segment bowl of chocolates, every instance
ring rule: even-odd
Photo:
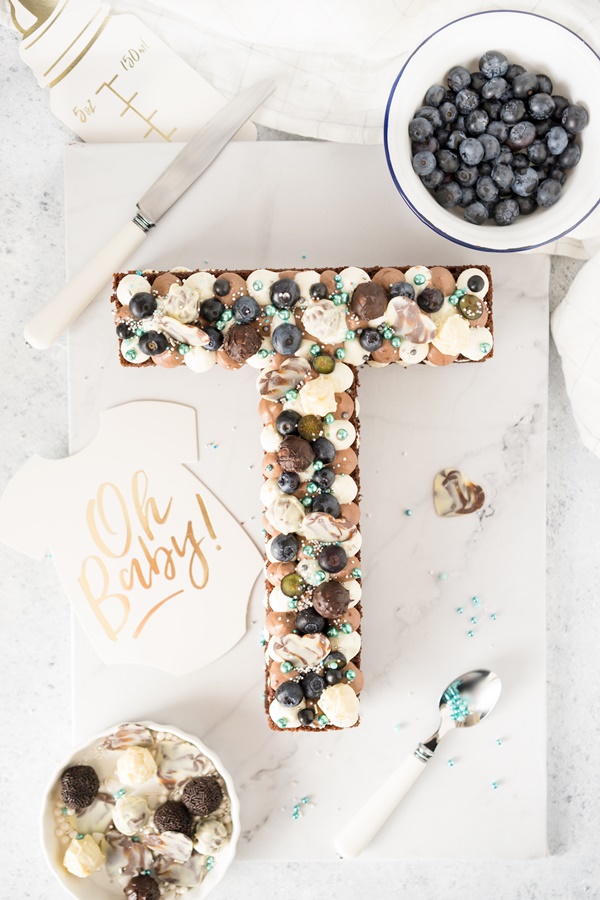
[[[240,829],[239,805],[231,777],[216,756],[196,738],[177,729],[150,722],[120,724],[84,743],[53,775],[42,807],[42,842],[49,865],[65,890],[79,900],[202,900],[219,883],[233,858]]]
[[[392,88],[386,109],[384,139],[388,167],[397,189],[415,214],[437,233],[457,243],[482,251],[516,252],[558,240],[581,224],[600,203],[600,186],[595,175],[595,157],[600,138],[600,97],[593,87],[600,77],[600,57],[582,38],[559,23],[528,12],[489,10],[452,21],[429,36],[407,59]]]

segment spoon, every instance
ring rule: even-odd
[[[481,669],[468,672],[451,683],[442,694],[439,704],[441,720],[437,730],[425,743],[420,743],[412,755],[408,757],[371,797],[335,838],[336,853],[345,858],[355,858],[369,845],[396,807],[424,770],[426,764],[432,757],[441,739],[453,728],[464,728],[478,724],[492,711],[500,695],[502,683],[496,674],[488,670]]]

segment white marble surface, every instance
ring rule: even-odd
[[[268,729],[262,708],[263,672],[258,643],[263,617],[260,585],[255,593],[249,634],[222,660],[184,678],[142,667],[132,679],[126,666],[103,666],[80,627],[74,628],[75,740],[134,714],[176,723],[202,736],[226,762],[238,785],[242,820],[239,859],[335,859],[333,836],[386,772],[435,729],[437,699],[448,682],[470,668],[489,666],[503,678],[503,695],[492,719],[474,731],[448,737],[425,776],[364,855],[364,859],[461,857],[463,846],[448,837],[453,830],[470,832],[470,857],[526,857],[546,854],[545,711],[545,436],[547,387],[547,257],[493,258],[496,355],[485,365],[367,369],[360,373],[363,604],[363,668],[366,677],[360,729],[332,735],[281,735]],[[328,261],[468,263],[474,254],[432,234],[391,191],[380,148],[309,143],[262,142],[249,146],[231,144],[146,240],[130,265],[166,267],[173,258],[192,267],[199,251],[216,267],[327,265]],[[198,409],[200,475],[261,546],[256,370],[194,374],[186,370],[134,370],[117,365],[113,325],[104,290],[70,331],[69,364],[71,449],[78,453],[94,433],[100,411],[117,403],[146,398],[177,400]],[[166,146],[74,145],[65,152],[67,264],[75,272],[126,216],[138,196],[177,150]],[[431,500],[432,476],[446,465],[457,465],[485,487],[487,502],[482,514],[451,521],[436,517]],[[339,197],[352,195],[361,224],[331,230]],[[291,806],[305,793],[315,802],[300,822],[291,820]],[[359,758],[374,775],[345,792],[340,786],[355,779]],[[205,228],[205,210],[219,209],[219,228]],[[285,195],[294,197],[292,217],[287,204],[272,201]],[[321,219],[307,228],[317,205]],[[470,602],[474,593],[482,597],[479,610]]]
[[[600,815],[600,776],[596,748],[600,727],[596,703],[600,633],[596,595],[600,569],[597,537],[600,532],[600,464],[580,446],[570,414],[557,355],[551,347],[547,501],[548,529],[548,644],[549,858],[529,861],[400,861],[384,863],[236,863],[215,898],[258,900],[266,894],[278,898],[361,898],[367,893],[386,899],[403,895],[415,900],[505,900],[576,900],[600,896],[597,838]],[[64,268],[62,148],[71,135],[48,111],[47,100],[18,58],[15,36],[0,32],[0,73],[4,96],[0,111],[3,139],[0,150],[3,177],[1,246],[4,295],[2,318],[6,340],[2,368],[3,403],[2,482],[34,451],[53,458],[67,454],[66,365],[64,341],[43,355],[27,349],[19,339],[23,323],[45,296],[62,284]],[[34,567],[27,558],[1,549],[2,585],[3,770],[0,779],[10,829],[0,848],[5,896],[57,900],[64,895],[45,866],[37,841],[38,804],[48,768],[47,747],[51,745],[56,758],[67,754],[71,743],[70,718],[69,615],[50,561]],[[551,303],[557,305],[579,265],[569,260],[556,260],[552,267]]]

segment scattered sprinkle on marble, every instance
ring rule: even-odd
[[[499,785],[498,784],[498,783],[494,781],[494,782],[491,783],[491,786],[493,790],[497,790]]]
[[[497,619],[497,614],[492,612],[490,616],[491,620],[496,621]]]
[[[454,767],[454,761],[451,757],[449,760],[448,758],[447,765],[450,767]]]
[[[438,580],[442,581],[447,580],[448,577],[448,573],[446,572],[440,572],[438,575]]]
[[[463,607],[458,607],[457,609],[457,613],[462,615],[464,611]]]
[[[479,607],[481,604],[480,598],[477,596],[473,596],[472,598],[472,602],[475,607]]]
[[[469,638],[473,638],[475,633],[474,632],[473,630],[469,630],[467,633],[467,635]]]
[[[404,726],[400,723],[398,723],[393,726],[393,729],[396,733],[401,731],[403,727]]]
[[[478,621],[476,616],[472,616],[470,619],[470,623],[474,625],[476,625]]]
[[[405,510],[405,516],[410,517],[414,514],[413,513],[412,509],[409,508]]]
[[[496,744],[498,747],[502,746],[503,741],[502,740],[501,738],[497,738],[496,740]]]

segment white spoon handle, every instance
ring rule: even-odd
[[[413,754],[406,759],[372,796],[336,837],[335,848],[338,854],[345,858],[355,858],[368,846],[402,799],[425,769],[426,763]]]
[[[145,238],[145,232],[131,220],[112,237],[106,245],[49,301],[25,325],[24,334],[26,342],[35,349],[45,349],[51,346],[60,335],[79,315],[112,278],[113,273],[135,252]]]

